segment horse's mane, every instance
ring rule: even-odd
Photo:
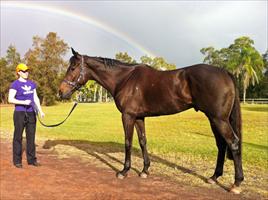
[[[97,57],[90,57],[92,58],[96,60],[96,61],[100,61],[101,62],[106,66],[110,67],[118,65],[130,66],[134,66],[139,64],[137,63],[127,63],[114,59],[109,58]]]

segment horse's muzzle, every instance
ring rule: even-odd
[[[70,92],[69,92],[65,94],[63,94],[60,90],[58,93],[58,96],[61,100],[66,99],[70,99],[71,95]]]

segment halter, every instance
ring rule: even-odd
[[[81,68],[79,76],[77,80],[76,81],[72,81],[66,80],[64,78],[63,82],[65,82],[70,85],[72,86],[72,90],[69,92],[72,92],[75,88],[75,90],[79,90],[82,86],[83,85],[79,83],[82,78],[84,82],[85,78],[85,73],[84,68],[85,70],[84,63],[84,58],[85,57],[81,56],[81,61],[80,68]]]

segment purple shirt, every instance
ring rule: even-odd
[[[32,112],[34,111],[33,107],[34,103],[34,89],[36,89],[36,84],[33,82],[29,80],[25,81],[27,82],[22,82],[18,80],[16,80],[11,84],[10,89],[13,89],[17,91],[16,96],[15,94],[15,99],[20,100],[31,100],[31,105],[23,105],[15,104],[15,111],[23,111]]]

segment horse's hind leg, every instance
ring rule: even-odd
[[[131,156],[132,142],[133,138],[134,124],[136,119],[133,117],[127,114],[123,114],[122,117],[123,124],[125,135],[125,161],[123,170],[117,173],[117,177],[120,179],[123,179],[127,174],[131,166]]]
[[[135,126],[136,128],[139,140],[139,143],[142,151],[144,162],[144,167],[141,173],[140,172],[140,177],[143,178],[147,178],[148,174],[149,174],[148,169],[150,165],[150,160],[148,155],[146,143],[147,143],[145,132],[144,118],[142,119],[140,119],[136,120]]]
[[[239,149],[239,140],[232,128],[228,119],[225,120],[217,118],[214,118],[210,121],[214,124],[221,135],[225,140],[228,146],[232,152],[234,160],[235,176],[235,180],[233,188],[230,190],[235,193],[240,193],[240,191],[239,187],[241,183],[244,179],[242,165],[241,153],[241,149]]]
[[[218,150],[217,162],[214,174],[213,175],[213,176],[208,179],[208,183],[213,184],[217,181],[217,178],[223,174],[223,169],[225,157],[225,154],[227,146],[226,141],[224,139],[217,130],[216,126],[212,123],[211,122],[211,127],[215,137],[216,141],[216,143]]]

